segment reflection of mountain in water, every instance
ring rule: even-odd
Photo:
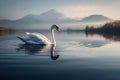
[[[106,41],[92,41],[88,40],[90,41],[81,41],[81,46],[92,48],[99,47],[101,47],[109,43]]]
[[[55,53],[54,53],[56,45],[34,45],[26,44],[22,44],[18,46],[20,47],[15,50],[20,51],[22,50],[26,52],[24,53],[32,54],[30,55],[35,55],[35,53],[39,53],[46,50],[51,47],[51,51],[50,49],[51,55],[51,59],[53,60],[57,60],[55,59],[59,58],[59,55],[55,55]]]

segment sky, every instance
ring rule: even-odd
[[[104,15],[111,18],[116,20],[120,19],[120,0],[0,0],[0,19],[6,19],[15,20],[21,18],[26,15],[31,14],[37,14],[37,15],[47,11],[51,9],[54,9],[58,11],[59,12],[63,13],[66,17],[75,18],[80,18],[94,14],[99,14]]]

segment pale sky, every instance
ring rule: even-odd
[[[120,0],[0,0],[0,19],[9,19],[13,20],[18,19],[28,14],[40,14],[47,11],[51,9],[54,9],[62,13],[67,17],[74,18],[80,18],[94,14],[100,14],[104,15],[113,19],[120,19]]]

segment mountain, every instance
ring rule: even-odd
[[[65,17],[62,13],[55,11],[57,10],[52,9],[48,11],[41,14],[40,15],[39,17],[43,19],[60,19]]]
[[[31,14],[27,15],[22,18],[16,21],[22,23],[26,23],[29,24],[27,23],[32,24],[35,23],[33,24],[40,23],[53,23],[60,22],[64,22],[68,21],[68,22],[72,20],[72,19],[65,17],[62,13],[55,11],[57,10],[52,9],[48,11],[40,14],[41,15],[35,15]]]
[[[101,15],[91,15],[89,16],[88,16],[80,20],[80,22],[105,22],[113,20],[105,16]]]

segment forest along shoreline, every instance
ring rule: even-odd
[[[86,26],[85,30],[84,30],[87,36],[89,35],[93,35],[96,34],[101,35],[106,38],[109,39],[117,41],[120,41],[120,20],[117,21],[109,22],[100,27],[96,28],[93,27],[95,26],[88,27],[90,26]]]

